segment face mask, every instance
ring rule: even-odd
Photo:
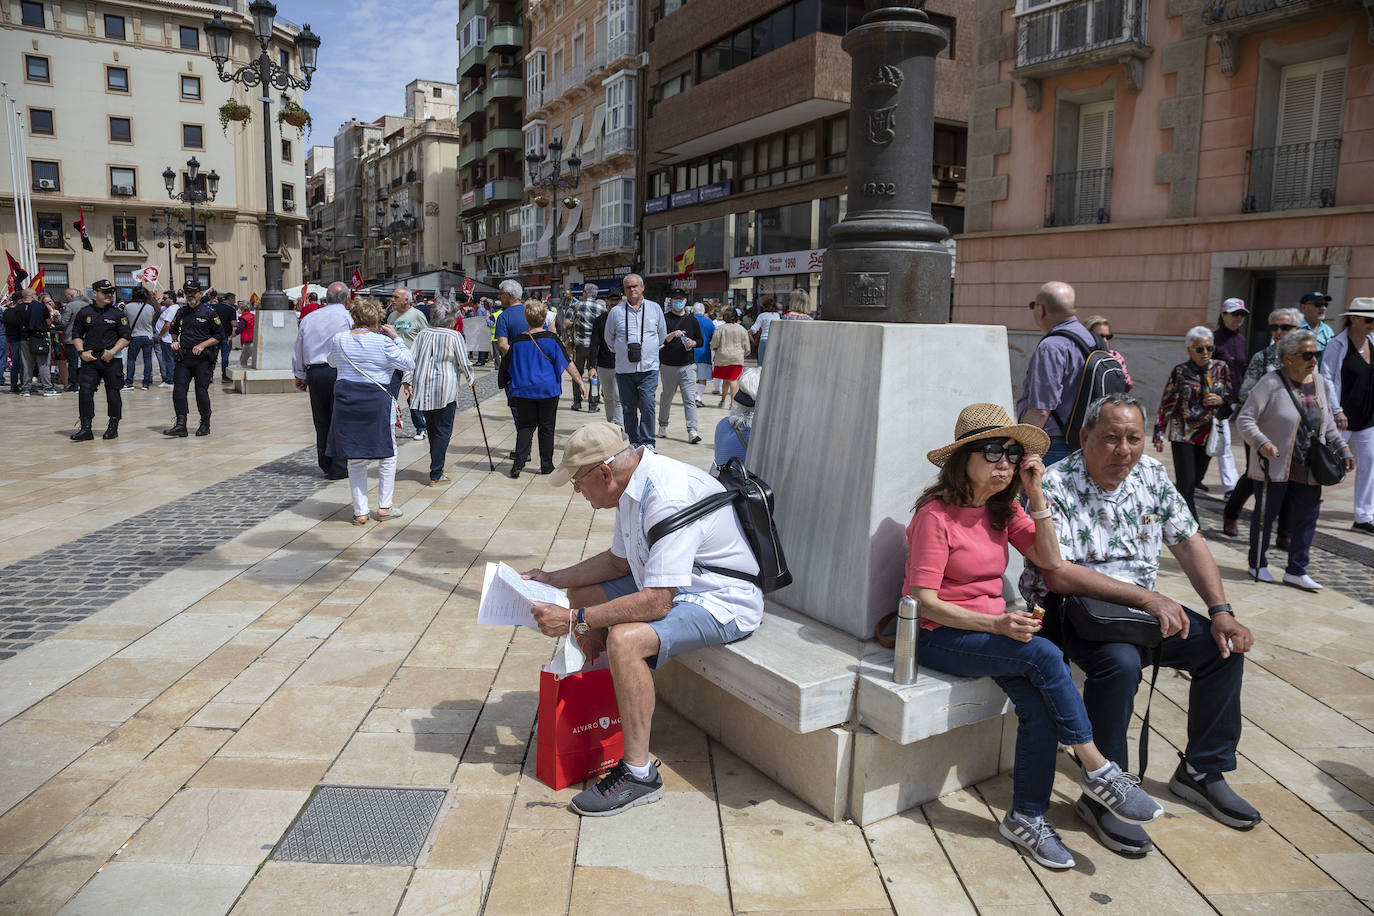
[[[678,312],[685,310],[685,301],[673,301],[670,306],[673,311]]]

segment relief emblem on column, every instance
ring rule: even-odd
[[[889,63],[875,67],[863,87],[865,94],[871,97],[878,96],[883,101],[890,101],[899,90],[905,80],[900,68]],[[867,119],[867,138],[870,143],[876,145],[885,145],[895,139],[896,118],[895,120],[896,104],[892,104],[882,107],[865,107]]]

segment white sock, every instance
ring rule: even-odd
[[[636,778],[641,780],[645,780],[649,777],[651,770],[651,764],[646,764],[641,766],[637,766],[625,761],[625,765]]]
[[[1109,761],[1097,769],[1089,771],[1088,774],[1090,778],[1098,778],[1105,774],[1110,768],[1112,764]]]
[[[1201,773],[1189,763],[1185,760],[1185,767],[1186,771],[1190,776],[1195,777],[1200,776]]]

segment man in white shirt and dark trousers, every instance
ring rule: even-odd
[[[661,305],[643,297],[644,281],[638,274],[628,274],[623,281],[625,300],[623,304],[608,311],[604,340],[616,353],[616,380],[621,400],[624,427],[632,445],[653,447],[655,443],[655,412],[659,375],[659,350],[664,345],[667,334],[666,322]]]
[[[311,312],[301,319],[293,353],[293,373],[297,390],[309,392],[313,422],[317,436],[317,458],[320,469],[329,479],[343,479],[348,477],[346,460],[325,455],[331,425],[337,369],[327,363],[334,335],[351,330],[353,322],[345,304],[349,298],[349,286],[337,280],[327,288],[325,305]]]
[[[611,548],[571,567],[554,571],[530,570],[525,577],[566,589],[573,609],[537,602],[532,610],[541,631],[550,637],[572,633],[589,659],[607,650],[624,736],[624,758],[593,786],[573,798],[572,809],[585,816],[606,816],[662,798],[663,783],[648,751],[655,698],[652,671],[676,655],[745,638],[761,624],[764,597],[756,582],[760,569],[735,512],[725,508],[664,534],[649,546],[648,532],[658,523],[709,496],[723,492],[721,484],[700,469],[641,448],[633,448],[616,425],[600,421],[580,428],[567,439],[561,463],[549,480],[556,487],[570,482],[594,509],[617,509]]]

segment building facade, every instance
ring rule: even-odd
[[[530,4],[528,18],[528,51],[525,57],[525,112],[523,151],[548,157],[556,140],[564,163],[575,154],[581,162],[578,186],[553,193],[535,185],[539,171],[526,166],[524,203],[520,210],[520,270],[528,287],[540,293],[550,289],[556,254],[560,290],[595,282],[607,287],[617,286],[636,261],[638,218],[637,161],[640,145],[640,45],[638,0],[539,0]]]
[[[1115,340],[1147,400],[1158,396],[1169,368],[1184,359],[1183,336],[1195,324],[1216,325],[1222,300],[1236,295],[1251,304],[1251,348],[1267,340],[1266,316],[1273,307],[1296,305],[1301,293],[1324,289],[1335,299],[1334,318],[1352,296],[1369,295],[1374,277],[1374,37],[1368,9],[1353,0],[1113,0],[979,1],[979,56],[970,139],[969,199],[957,267],[955,321],[1006,324],[1012,331],[1014,381],[1037,338],[1025,306],[1042,282],[1058,278],[1077,287],[1079,313],[1109,316]]]
[[[345,279],[363,271],[363,241],[367,234],[367,224],[364,217],[363,158],[369,146],[380,141],[382,128],[378,123],[353,120],[341,124],[334,137],[335,194],[332,209],[332,230],[326,229],[330,224],[322,221],[320,245],[322,262],[338,265],[338,275]]]
[[[263,123],[257,91],[219,81],[202,27],[217,11],[236,29],[228,68],[240,67],[259,52],[245,4],[146,0],[113,0],[94,5],[25,0],[0,6],[0,22],[9,52],[0,58],[0,76],[22,107],[27,159],[15,169],[31,190],[39,261],[50,287],[86,287],[102,277],[129,288],[133,272],[151,264],[162,268],[164,288],[189,278],[194,245],[201,282],[243,296],[264,291],[265,197],[262,130],[271,129],[284,286],[302,282],[301,243],[305,226],[305,143],[293,128]],[[188,160],[195,157],[202,175],[213,170],[221,177],[216,200],[196,209],[198,226],[191,227],[186,206],[170,201],[161,173],[170,166],[180,191]],[[0,172],[0,244],[17,251],[13,185],[9,172]],[[292,43],[297,27],[277,18],[270,54],[298,65]],[[231,97],[252,107],[252,120],[221,125],[218,108]],[[73,224],[83,217],[94,251],[87,253]],[[160,230],[172,223],[171,237],[153,234],[153,218]]]
[[[332,240],[334,194],[335,190],[334,151],[331,146],[311,146],[306,158],[306,204],[309,227],[304,237],[302,253],[305,281],[318,283],[325,274],[325,258],[333,255],[325,240]]]
[[[524,89],[522,66],[524,39],[524,3],[513,0],[463,0],[457,27],[460,59],[457,71],[460,95],[458,115],[461,142],[455,191],[458,195],[462,229],[462,264],[467,275],[485,283],[519,275],[519,217],[524,171],[523,109]]]
[[[801,287],[819,307],[820,276],[829,230],[845,213],[851,60],[840,45],[844,32],[858,24],[865,10],[862,0],[695,0],[685,4],[668,2],[653,9],[646,29],[647,67],[644,73],[645,147],[639,164],[643,270],[651,296],[664,296],[674,284],[692,289],[698,297],[717,297],[739,303]],[[932,21],[947,33],[949,45],[936,61],[935,160],[932,182],[933,217],[955,233],[961,231],[968,113],[975,35],[971,27],[974,0],[931,0],[923,6]],[[678,260],[694,244],[694,276],[679,282]]]

